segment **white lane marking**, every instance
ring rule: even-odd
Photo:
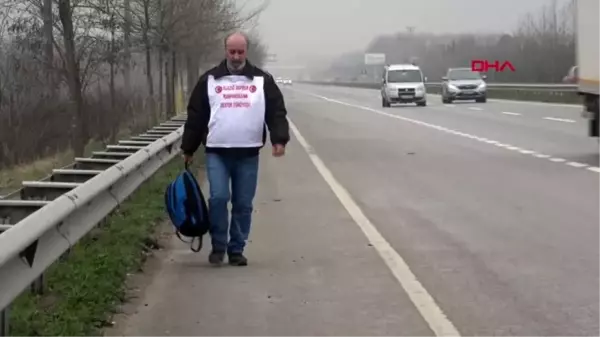
[[[512,100],[496,99],[488,99],[488,101],[502,103],[523,104],[528,105],[532,105],[550,107],[571,108],[581,109],[581,105],[572,104],[552,103],[541,102],[529,101],[516,101]]]
[[[575,123],[576,121],[571,119],[567,119],[551,117],[544,117],[544,119],[553,121],[562,122],[571,123]]]
[[[511,115],[519,116],[521,115],[520,113],[508,112],[502,112],[502,114]]]
[[[550,103],[544,102],[526,101],[512,100],[500,99],[496,99],[488,98],[488,102],[505,103],[520,105],[534,105],[538,106],[551,107],[570,108],[581,109],[581,105],[574,104],[560,103]],[[428,93],[427,96],[434,96],[441,97],[439,94]],[[365,89],[368,90],[374,90],[372,89]]]
[[[579,168],[590,166],[588,164],[576,162],[568,162],[567,165]]]
[[[446,316],[433,298],[422,285],[404,260],[391,246],[366,216],[347,191],[336,179],[316,153],[314,149],[306,140],[289,117],[290,128],[318,171],[347,211],[379,254],[409,297],[436,336],[461,336],[453,324]]]
[[[470,110],[478,111],[482,111],[484,109],[477,107],[469,107]]]
[[[454,130],[437,125],[424,122],[414,119],[398,115],[388,113],[368,107],[348,103],[312,93],[310,92],[302,91],[302,92],[311,96],[317,97],[327,101],[347,106],[372,112],[392,118],[393,118],[435,129],[460,136],[477,140],[481,142],[490,144],[510,150],[517,151],[528,154],[538,158],[547,159],[553,162],[564,163],[568,160],[561,158],[557,158],[547,155],[535,152],[528,153],[529,151],[512,145],[499,142]],[[590,171],[600,173],[600,167],[584,167]],[[573,167],[579,167],[572,165],[567,165]]]
[[[456,105],[452,104],[444,104],[444,106],[452,108],[456,107]]]

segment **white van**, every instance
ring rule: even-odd
[[[389,107],[394,103],[415,103],[419,106],[426,106],[427,98],[425,84],[427,78],[423,76],[421,69],[417,66],[410,64],[401,64],[397,65],[388,65],[385,69],[382,81],[381,95],[383,107]]]

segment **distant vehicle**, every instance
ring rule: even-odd
[[[447,75],[442,78],[442,90],[441,94],[443,103],[450,103],[455,100],[474,100],[477,102],[485,103],[487,99],[486,83],[485,82],[486,76],[479,73],[468,68],[451,68],[447,70]]]
[[[292,84],[292,80],[288,78],[278,77],[275,80],[275,81],[277,84],[290,85]]]
[[[382,104],[383,107],[390,107],[392,103],[415,103],[419,106],[426,106],[427,102],[425,83],[427,79],[423,75],[421,69],[417,66],[410,64],[398,64],[386,66],[382,80],[381,94]]]

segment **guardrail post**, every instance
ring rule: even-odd
[[[33,294],[42,295],[44,292],[44,274],[42,273],[31,285],[31,291]]]
[[[105,218],[103,219],[97,223],[96,228],[102,228],[106,226],[107,222],[107,218]],[[110,215],[109,213],[108,217]]]
[[[9,307],[6,307],[4,310],[0,311],[0,336],[9,336],[9,311]]]

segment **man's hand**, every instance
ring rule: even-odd
[[[185,154],[183,154],[183,157],[182,155],[184,162],[184,164],[190,166],[193,161],[193,156]]]
[[[285,146],[284,146],[280,144],[274,144],[272,148],[272,155],[275,157],[281,157],[285,155]]]

